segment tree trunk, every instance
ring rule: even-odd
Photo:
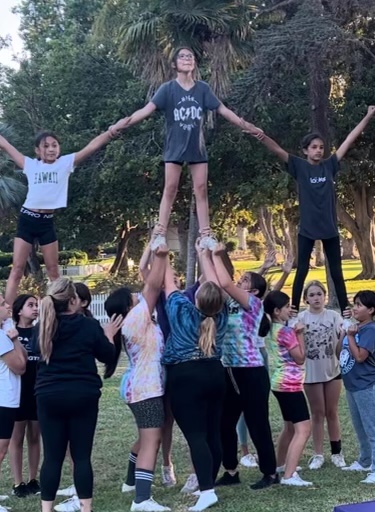
[[[190,203],[189,222],[188,241],[187,254],[187,258],[186,285],[187,287],[192,286],[196,280],[196,257],[195,244],[198,234],[198,223],[196,214],[195,201],[195,196],[193,195]]]
[[[316,267],[320,267],[324,266],[325,262],[323,247],[321,240],[319,240],[315,242],[315,265]]]
[[[43,281],[43,272],[40,263],[38,259],[37,252],[36,248],[37,248],[36,244],[34,243],[27,261],[27,265],[25,271],[25,275],[27,276],[31,274],[35,279],[38,283]]]
[[[248,233],[247,227],[240,224],[236,226],[236,231],[239,244],[239,249],[242,250],[246,251],[247,249],[247,242],[246,238]]]
[[[109,274],[116,275],[120,272],[128,272],[128,245],[130,237],[134,235],[134,231],[138,226],[130,226],[130,222],[126,221],[122,227],[118,238],[118,242],[116,255],[114,263],[110,269]]]
[[[362,266],[362,272],[354,278],[356,279],[375,279],[375,253],[374,246],[372,242],[374,229],[374,213],[375,199],[374,197],[375,187],[366,185],[362,183],[356,183],[348,186],[353,198],[354,219],[349,215],[339,202],[337,205],[338,216],[340,220],[345,227],[351,234],[357,247]]]
[[[355,245],[354,238],[352,237],[346,237],[342,239],[342,245],[343,253],[342,258],[343,260],[356,259],[355,256],[354,251]]]
[[[294,261],[293,268],[296,268],[297,263],[298,245],[298,222],[297,207],[285,207],[284,214],[285,214],[285,218],[288,224],[288,228],[290,240],[291,247],[294,257]]]
[[[260,229],[265,239],[267,252],[269,253],[271,251],[276,250],[276,245],[274,237],[271,229],[270,228],[269,212],[266,207],[260,207],[258,213],[258,220]]]
[[[178,258],[179,265],[181,270],[184,274],[186,273],[187,257],[188,235],[188,230],[186,229],[186,225],[185,221],[180,221],[178,224],[178,237],[180,250]]]

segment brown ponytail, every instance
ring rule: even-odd
[[[206,357],[211,357],[213,354],[213,350],[216,344],[216,325],[214,319],[211,317],[206,317],[202,322],[200,326],[200,335],[198,344],[201,350]]]
[[[213,282],[209,281],[202,284],[198,290],[196,296],[196,301],[198,309],[207,317],[202,320],[200,327],[200,334],[198,342],[199,347],[206,357],[212,357],[216,343],[216,324],[214,318],[222,309],[224,305],[224,297],[222,291],[218,285]]]

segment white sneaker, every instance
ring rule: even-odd
[[[131,507],[131,512],[167,512],[171,510],[170,508],[161,505],[154,501],[152,497],[140,503],[135,503],[133,500]]]
[[[281,485],[298,486],[302,487],[305,486],[312,486],[313,484],[314,483],[310,482],[304,480],[299,476],[297,472],[295,472],[289,479],[281,478],[280,483]]]
[[[342,470],[347,471],[370,471],[371,469],[371,467],[363,467],[358,461],[354,461],[350,466],[343,467]]]
[[[368,473],[366,479],[362,480],[361,483],[370,484],[375,484],[375,472],[371,472],[373,473]]]
[[[187,508],[191,512],[200,512],[204,510],[205,510],[218,502],[218,498],[216,494],[214,489],[210,490],[204,491],[200,493],[199,498],[197,502],[194,506]]]
[[[248,455],[244,456],[240,459],[240,464],[248,468],[254,468],[258,467],[258,464],[256,460],[255,456],[249,453]]]
[[[69,496],[69,497],[77,495],[76,490],[74,485],[70,485],[69,487],[62,489],[58,490],[56,494],[59,496]]]
[[[8,512],[8,511],[12,509],[9,507],[5,507],[0,505],[0,512]]]
[[[324,456],[320,454],[314,454],[310,459],[308,463],[308,466],[310,470],[317,470],[321,468],[323,466],[324,462]]]
[[[129,485],[125,483],[123,483],[122,486],[121,492],[124,493],[126,493],[131,492],[135,490],[135,485],[133,486]]]
[[[344,457],[342,453],[338,453],[340,454],[332,454],[331,457],[331,461],[335,466],[339,468],[343,468],[346,467],[346,463]]]
[[[150,247],[152,251],[155,251],[159,246],[167,244],[166,237],[165,235],[156,235],[156,236],[152,242]]]
[[[280,474],[285,472],[285,465],[283,465],[276,468],[276,473]],[[296,472],[298,472],[302,470],[302,467],[301,466],[297,466],[296,468]]]
[[[217,245],[219,243],[218,242],[214,235],[212,234],[204,236],[203,236],[200,241],[199,246],[202,249],[207,249],[211,251],[213,251]]]
[[[162,469],[162,484],[166,487],[172,487],[176,485],[176,483],[177,483],[173,464],[169,465],[171,466],[162,466],[161,471]]]
[[[198,490],[199,486],[196,474],[194,473],[189,475],[185,484],[181,490],[181,493],[189,494],[193,494],[194,492]]]
[[[76,512],[81,510],[80,502],[78,496],[72,496],[72,497],[62,502],[54,507],[55,512]]]

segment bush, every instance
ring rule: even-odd
[[[59,264],[62,265],[83,265],[88,263],[88,256],[86,252],[75,250],[70,250],[66,251],[60,251],[59,254]]]
[[[12,264],[13,256],[13,254],[11,253],[1,253],[0,251],[0,267],[6,267]]]
[[[9,275],[10,275],[11,267],[9,266],[5,267],[0,268],[0,279],[8,279]]]
[[[238,248],[239,242],[237,238],[232,238],[228,240],[225,245],[228,252],[232,252],[237,250]]]

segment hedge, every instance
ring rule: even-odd
[[[59,265],[83,265],[88,263],[88,257],[87,253],[82,251],[76,250],[71,250],[67,251],[59,251]],[[4,253],[0,252],[0,267],[7,267],[12,264],[13,253]],[[37,256],[40,263],[43,263],[43,257],[41,253],[37,253]]]

